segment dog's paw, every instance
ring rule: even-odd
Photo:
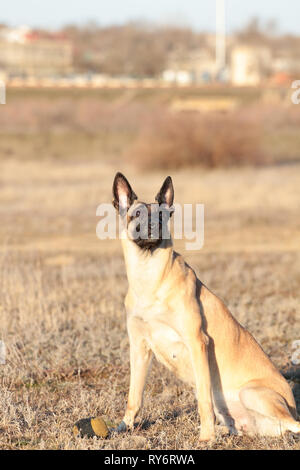
[[[201,443],[214,442],[216,437],[214,432],[208,432],[210,433],[203,432],[201,434],[200,432],[199,442]]]

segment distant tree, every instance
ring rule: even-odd
[[[130,23],[120,26],[101,27],[95,23],[89,23],[81,27],[69,25],[62,30],[74,42],[74,55],[75,67],[79,70],[88,70],[115,75],[126,75],[144,77],[154,77],[161,73],[165,66],[171,53],[179,49],[187,54],[192,49],[203,46],[204,42],[204,34],[195,33],[191,29],[174,26],[158,27],[145,23]]]
[[[263,43],[266,39],[266,35],[261,26],[261,25],[260,21],[258,17],[252,17],[248,23],[242,30],[238,31],[237,36],[238,41],[243,42],[250,44],[254,44]]]
[[[122,25],[108,26],[104,27],[92,21],[82,26],[68,25],[63,28],[62,32],[71,39],[74,45],[74,64],[77,71],[92,71],[116,76],[127,75],[135,77],[156,77],[166,68],[170,59],[175,56],[183,60],[188,57],[191,51],[200,50],[204,47],[208,47],[207,42],[207,36],[203,33],[196,32],[187,27],[179,26],[157,26],[144,22],[132,22]],[[270,20],[264,23],[254,16],[245,27],[236,33],[234,42],[247,44],[260,47],[265,46],[269,47],[274,55],[288,56],[295,60],[295,65],[299,63],[300,38],[292,35],[279,35],[276,21]]]
[[[278,21],[275,19],[271,19],[267,21],[265,25],[265,31],[268,36],[274,36],[278,34],[279,27],[278,25]]]

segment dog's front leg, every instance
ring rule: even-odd
[[[196,385],[196,394],[198,405],[198,410],[201,422],[200,441],[204,441],[213,440],[215,437],[215,430],[214,425],[215,419],[212,402],[211,380],[210,375],[210,371],[208,357],[208,337],[200,330],[197,335],[193,334],[189,336],[188,342]]]
[[[124,418],[123,419],[123,430],[129,428],[133,428],[135,418],[142,406],[143,394],[145,384],[152,357],[152,352],[143,337],[138,319],[129,319],[127,324],[130,343],[130,385],[127,406]]]

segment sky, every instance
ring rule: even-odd
[[[34,27],[43,27],[51,29],[57,29],[63,25],[73,23],[82,24],[92,20],[102,25],[119,24],[133,20],[144,20],[161,24],[176,24],[190,26],[197,30],[215,31],[215,0],[209,0],[10,0],[3,1],[0,11],[0,23],[6,23],[12,26],[24,24]],[[279,31],[300,34],[300,0],[226,0],[227,19],[226,23],[228,33],[242,28],[253,16],[258,16],[264,22],[275,18],[279,26]]]

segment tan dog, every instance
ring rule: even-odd
[[[237,322],[220,299],[201,283],[193,270],[173,249],[171,239],[162,239],[162,221],[171,215],[174,193],[171,177],[167,178],[156,198],[157,203],[152,205],[139,202],[129,183],[123,175],[118,173],[115,178],[113,187],[114,205],[127,223],[122,235],[122,242],[129,286],[125,302],[127,314],[127,325],[130,343],[130,365],[131,369],[130,386],[127,409],[123,420],[116,430],[120,432],[133,427],[135,418],[142,405],[143,391],[153,352],[159,361],[184,381],[195,387],[201,424],[200,441],[212,440],[215,435],[215,417],[232,432],[240,430],[253,434],[279,436],[287,430],[300,433],[300,423],[296,421],[296,406],[290,387],[249,332]],[[150,220],[150,208],[162,208],[163,215]],[[146,216],[141,217],[141,212],[146,206]],[[154,229],[158,229],[156,237],[151,236]],[[141,236],[132,237],[133,233]]]

